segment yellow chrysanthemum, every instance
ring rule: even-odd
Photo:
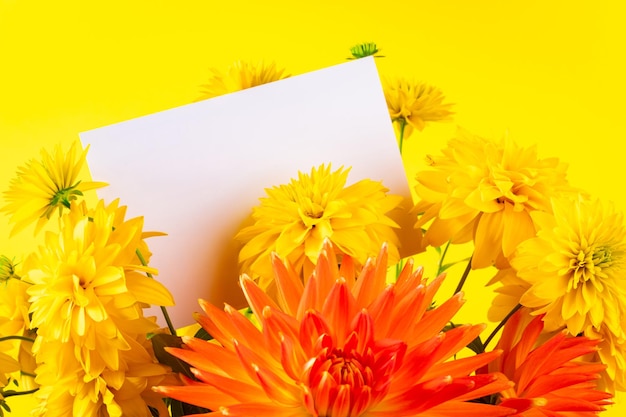
[[[241,230],[235,237],[245,244],[239,256],[243,272],[262,279],[261,285],[265,287],[273,276],[270,253],[274,252],[288,260],[297,272],[307,274],[311,271],[325,239],[329,239],[340,255],[348,254],[361,265],[368,257],[375,256],[381,244],[386,241],[389,245],[391,259],[394,263],[399,260],[398,249],[398,239],[393,229],[398,226],[386,215],[400,204],[402,197],[387,194],[388,190],[379,182],[365,179],[346,187],[349,169],[339,169],[331,173],[331,165],[311,169],[310,175],[301,173],[288,184],[266,189],[267,197],[261,199],[261,204],[253,209],[254,224]]]
[[[11,234],[16,233],[36,222],[35,233],[38,233],[54,213],[70,207],[71,202],[82,196],[84,191],[100,188],[108,184],[100,182],[83,181],[78,178],[84,164],[87,152],[80,149],[80,143],[76,140],[68,150],[64,150],[59,144],[52,154],[42,149],[41,160],[32,160],[18,169],[17,176],[11,181],[9,190],[5,191],[4,196],[7,203],[0,210],[11,216],[10,221],[15,224]]]
[[[233,63],[225,72],[215,69],[210,70],[212,73],[208,83],[202,86],[201,96],[198,101],[238,91],[283,79],[291,76],[285,73],[285,69],[277,68],[275,63],[271,63],[267,64],[263,62],[253,63],[239,60]]]
[[[425,128],[426,122],[450,120],[453,113],[450,109],[452,104],[443,102],[445,98],[441,90],[435,87],[422,82],[412,82],[402,78],[396,79],[385,79],[383,85],[383,89],[390,116],[397,129],[404,129],[404,138],[408,137],[414,129],[421,131]]]
[[[416,227],[427,227],[423,242],[433,246],[440,246],[448,241],[455,243],[474,241],[475,249],[471,266],[476,269],[494,265],[501,269],[509,267],[507,259],[521,242],[535,235],[535,227],[529,213],[536,211],[551,211],[550,197],[569,190],[566,178],[566,165],[554,158],[538,159],[536,147],[522,148],[508,138],[498,141],[488,140],[459,129],[456,138],[450,140],[440,156],[428,156],[431,169],[418,172],[415,190],[420,200],[416,206],[416,211],[420,214]]]
[[[143,335],[129,340],[129,349],[120,353],[120,360],[123,366],[116,370],[106,368],[100,373],[95,375],[85,372],[84,368],[74,357],[71,345],[57,342],[51,343],[46,351],[37,357],[41,362],[37,370],[37,381],[43,386],[34,396],[38,403],[32,416],[58,417],[73,416],[96,417],[151,417],[150,407],[158,410],[161,416],[169,415],[162,398],[152,391],[151,386],[163,383],[172,383],[176,384],[178,380],[167,366],[157,363],[148,340]]]
[[[624,331],[623,325],[626,312],[626,232],[622,214],[614,211],[612,206],[604,205],[599,200],[575,199],[561,199],[553,201],[553,215],[541,212],[533,213],[533,219],[538,228],[537,236],[522,243],[510,262],[518,272],[518,276],[532,285],[521,298],[521,304],[534,309],[536,314],[545,314],[546,331],[555,330],[565,326],[571,334],[579,334],[589,326],[599,329],[603,324],[615,335],[620,337]]]
[[[117,207],[117,201],[107,206],[101,201],[95,209],[88,211],[85,204],[73,204],[68,214],[62,217],[62,226],[59,233],[48,232],[45,237],[45,243],[34,256],[27,260],[25,278],[34,284],[27,290],[30,296],[31,327],[38,328],[38,337],[34,349],[37,354],[41,351],[41,345],[54,340],[75,345],[75,353],[87,372],[97,375],[106,367],[116,370],[119,366],[119,350],[129,350],[129,343],[120,327],[132,322],[136,329],[133,334],[154,330],[155,325],[143,317],[143,309],[147,304],[173,305],[171,294],[162,284],[145,276],[145,272],[157,273],[153,269],[141,266],[135,250],[143,246],[142,217],[124,221],[124,208]]]
[[[195,318],[216,339],[210,342],[190,337],[183,338],[185,348],[169,348],[168,352],[189,364],[196,379],[184,378],[185,386],[158,386],[155,390],[177,400],[214,410],[212,414],[236,417],[299,417],[451,416],[480,417],[513,415],[514,409],[470,401],[509,388],[509,381],[497,374],[474,375],[474,371],[496,358],[500,352],[487,352],[463,359],[454,358],[457,353],[478,336],[484,325],[463,325],[443,333],[442,329],[462,305],[462,293],[456,295],[435,308],[431,308],[432,301],[443,280],[443,275],[429,282],[422,278],[422,268],[413,271],[412,261],[408,262],[395,284],[386,285],[387,257],[384,246],[378,258],[367,263],[357,278],[353,276],[351,260],[346,256],[340,270],[332,248],[328,244],[321,253],[314,273],[303,283],[300,277],[282,261],[274,257],[278,298],[276,302],[244,274],[239,281],[259,326],[255,326],[239,312],[227,305],[223,311],[208,303],[200,301],[205,314]]]

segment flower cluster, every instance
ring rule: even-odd
[[[555,158],[540,159],[536,147],[521,147],[509,138],[490,140],[460,129],[439,155],[426,156],[428,167],[413,178],[416,204],[408,209],[379,182],[368,179],[348,183],[349,168],[314,167],[285,184],[267,188],[246,225],[233,236],[241,245],[237,275],[249,308],[217,307],[201,299],[197,333],[181,337],[158,328],[155,319],[143,315],[148,305],[173,306],[171,293],[152,276],[158,272],[147,265],[151,255],[145,239],[158,233],[143,232],[143,218],[126,219],[125,207],[117,201],[91,203],[82,193],[105,184],[80,180],[86,152],[74,143],[67,153],[60,147],[21,168],[4,195],[7,203],[0,209],[10,216],[16,233],[35,223],[36,250],[18,260],[0,256],[0,417],[8,409],[7,396],[34,392],[37,403],[33,416],[133,417],[199,415],[313,417],[442,416],[592,417],[610,405],[615,390],[626,390],[626,292],[624,284],[626,236],[622,215],[612,207],[571,186],[566,179],[566,165]],[[383,87],[391,120],[397,129],[400,151],[403,141],[433,122],[451,120],[451,106],[436,86],[388,78]],[[496,271],[487,286],[495,286],[489,318],[498,323],[485,339],[486,324],[465,324],[457,315],[466,300],[462,288],[472,268]],[[208,98],[282,79],[285,71],[272,65],[238,62],[225,73],[214,71],[202,98]],[[392,214],[395,210],[412,210],[422,249],[437,248],[440,268],[432,278],[416,265],[420,255],[400,260],[401,243]],[[473,252],[453,297],[442,298],[438,291],[448,278],[440,271],[457,262],[444,262],[449,245],[471,242]],[[379,54],[377,45],[368,42],[351,48],[353,59]]]
[[[416,226],[424,229],[423,243],[436,247],[450,243],[472,242],[474,249],[469,265],[474,269],[494,267],[498,270],[489,284],[498,284],[490,317],[501,320],[506,313],[521,305],[529,309],[533,315],[542,315],[546,333],[564,330],[572,336],[584,335],[600,342],[596,357],[608,367],[602,373],[601,385],[611,392],[625,389],[624,349],[626,314],[626,299],[624,289],[624,264],[626,260],[626,231],[622,216],[609,205],[571,186],[566,179],[566,166],[556,158],[539,159],[536,147],[522,148],[509,139],[491,140],[460,130],[441,154],[427,157],[429,168],[417,173],[415,191],[419,198],[416,208],[418,219]]]
[[[149,305],[174,305],[169,290],[145,274],[157,274],[146,264],[150,254],[144,240],[149,234],[142,232],[143,218],[125,220],[125,208],[115,201],[107,205],[101,200],[93,208],[77,197],[82,196],[76,176],[86,151],[79,153],[79,145],[75,143],[67,154],[58,149],[54,157],[46,154],[41,162],[33,162],[19,171],[21,176],[12,183],[7,195],[10,202],[3,209],[13,213],[18,229],[26,225],[22,221],[40,215],[37,225],[38,230],[44,227],[51,213],[59,208],[58,230],[47,230],[38,248],[20,264],[20,277],[16,274],[14,265],[3,258],[3,288],[0,307],[0,329],[7,339],[16,342],[20,367],[10,366],[7,370],[20,370],[23,376],[32,378],[28,385],[20,384],[22,392],[34,390],[39,404],[33,415],[57,416],[73,415],[92,416],[152,416],[150,408],[167,413],[164,403],[149,389],[152,385],[168,380],[169,368],[156,362],[147,334],[158,331],[155,319],[143,316],[143,309]],[[33,194],[25,190],[37,190],[34,207],[30,204]],[[16,207],[26,207],[33,212],[27,212]],[[38,175],[26,175],[29,169]]]

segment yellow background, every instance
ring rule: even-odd
[[[604,199],[613,200],[623,212],[626,208],[624,192],[624,98],[626,94],[623,26],[626,13],[620,1],[434,1],[327,1],[306,2],[245,0],[233,2],[197,1],[100,1],[0,0],[0,177],[6,185],[19,165],[45,147],[60,142],[69,144],[79,132],[192,102],[198,95],[199,86],[206,81],[210,67],[224,68],[236,59],[273,59],[294,75],[343,62],[351,45],[366,41],[376,41],[385,57],[377,61],[381,75],[407,75],[438,85],[456,106],[455,122],[476,133],[497,137],[507,132],[521,144],[538,144],[541,157],[557,156],[570,164],[569,177],[572,183]],[[406,141],[410,174],[426,152],[437,152],[454,130],[454,123],[432,127]],[[9,242],[7,220],[0,216],[0,252],[12,256],[26,250],[27,237],[21,236]],[[465,309],[482,321],[484,301],[474,284]],[[617,416],[626,408],[619,404],[604,415]],[[21,409],[13,415],[27,415]]]

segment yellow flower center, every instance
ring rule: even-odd
[[[607,275],[602,273],[602,269],[610,266],[613,260],[611,248],[606,246],[599,247],[587,246],[578,250],[574,257],[570,259],[569,270],[573,272],[573,279],[571,283],[572,287],[576,289],[579,283],[584,283],[597,277],[602,278]]]
[[[303,201],[299,210],[299,214],[301,218],[303,223],[307,228],[314,227],[320,220],[324,215],[324,206],[315,202],[310,199],[306,199],[306,201]]]

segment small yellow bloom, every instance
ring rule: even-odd
[[[487,285],[488,286],[497,283],[498,287],[494,291],[495,295],[491,301],[491,305],[488,311],[488,319],[492,322],[500,322],[518,305],[523,294],[530,288],[530,284],[518,277],[515,269],[511,268],[499,270]]]
[[[9,374],[19,370],[20,368],[19,362],[15,359],[7,354],[0,351],[0,390],[5,387],[8,382],[9,378]],[[0,394],[0,399],[2,398]]]
[[[453,113],[450,109],[452,104],[443,102],[445,98],[441,90],[436,87],[420,82],[411,82],[401,78],[399,79],[386,79],[383,84],[383,89],[390,116],[392,120],[398,129],[404,128],[404,138],[409,137],[414,128],[420,131],[424,129],[426,122],[450,120]]]
[[[599,200],[587,200],[582,198],[553,200],[553,215],[538,212],[533,214],[534,221],[538,226],[537,236],[521,243],[510,264],[518,271],[518,276],[529,283],[530,287],[521,298],[521,304],[534,309],[536,314],[546,313],[544,320],[548,331],[555,330],[565,326],[571,334],[579,334],[591,325],[597,332],[603,324],[616,336],[621,337],[626,313],[626,231],[621,213],[615,212],[612,206],[602,204]]]
[[[59,144],[52,154],[42,149],[41,160],[32,160],[18,169],[17,176],[11,181],[9,189],[4,194],[7,203],[0,210],[11,216],[10,221],[15,224],[12,230],[12,235],[36,222],[35,233],[37,234],[51,217],[58,209],[60,213],[70,207],[71,202],[83,196],[83,192],[102,187],[108,184],[100,182],[82,181],[79,177],[86,158],[87,150],[81,151],[80,144],[77,140],[72,145],[69,150],[64,150]]]
[[[494,265],[501,269],[509,266],[507,258],[511,256],[519,243],[535,235],[536,230],[530,214],[535,211],[551,212],[550,197],[571,191],[566,179],[566,165],[554,158],[538,159],[536,147],[523,148],[507,138],[499,141],[488,140],[459,129],[456,138],[450,140],[440,156],[428,156],[431,168],[417,173],[417,184],[415,190],[420,200],[415,207],[420,217],[415,227],[427,227],[424,237],[425,245],[440,246],[449,241],[453,243],[464,243],[473,240],[475,248],[471,266],[476,269]]]
[[[591,359],[598,360],[606,365],[606,369],[600,374],[601,377],[599,381],[600,388],[612,393],[616,391],[626,392],[626,333],[616,336],[608,327],[603,325],[600,329],[596,329],[591,326],[585,329],[584,335],[593,339],[599,339],[599,349]]]
[[[0,282],[0,337],[19,336],[34,339],[36,335],[30,328],[28,295],[27,290],[30,285],[17,277],[13,264],[9,266],[13,277],[4,282]],[[32,341],[14,339],[0,342],[0,351],[11,352],[11,357],[18,359],[19,369],[25,373],[16,373],[13,377],[18,381],[21,390],[28,390],[36,387],[33,379],[30,375],[34,374],[35,364],[34,356],[32,352]],[[0,370],[4,368],[0,364]]]
[[[325,239],[330,239],[340,256],[348,254],[361,266],[368,257],[375,256],[381,244],[385,242],[389,244],[391,258],[394,263],[399,260],[398,239],[393,229],[398,226],[386,215],[402,202],[402,197],[387,194],[388,190],[379,182],[364,179],[346,187],[349,169],[339,169],[331,173],[331,165],[311,169],[310,175],[301,173],[288,184],[266,189],[267,197],[261,199],[261,204],[253,209],[254,224],[243,229],[235,237],[245,244],[240,252],[239,259],[242,264],[242,272],[261,278],[263,287],[269,284],[273,275],[270,253],[274,252],[290,261],[298,273],[308,275],[316,261]]]
[[[198,101],[219,96],[276,81],[289,77],[282,68],[277,68],[275,63],[271,63],[267,64],[263,62],[253,63],[239,60],[235,62],[224,72],[216,69],[212,69],[212,73],[208,83],[203,86],[202,95],[196,100]]]

